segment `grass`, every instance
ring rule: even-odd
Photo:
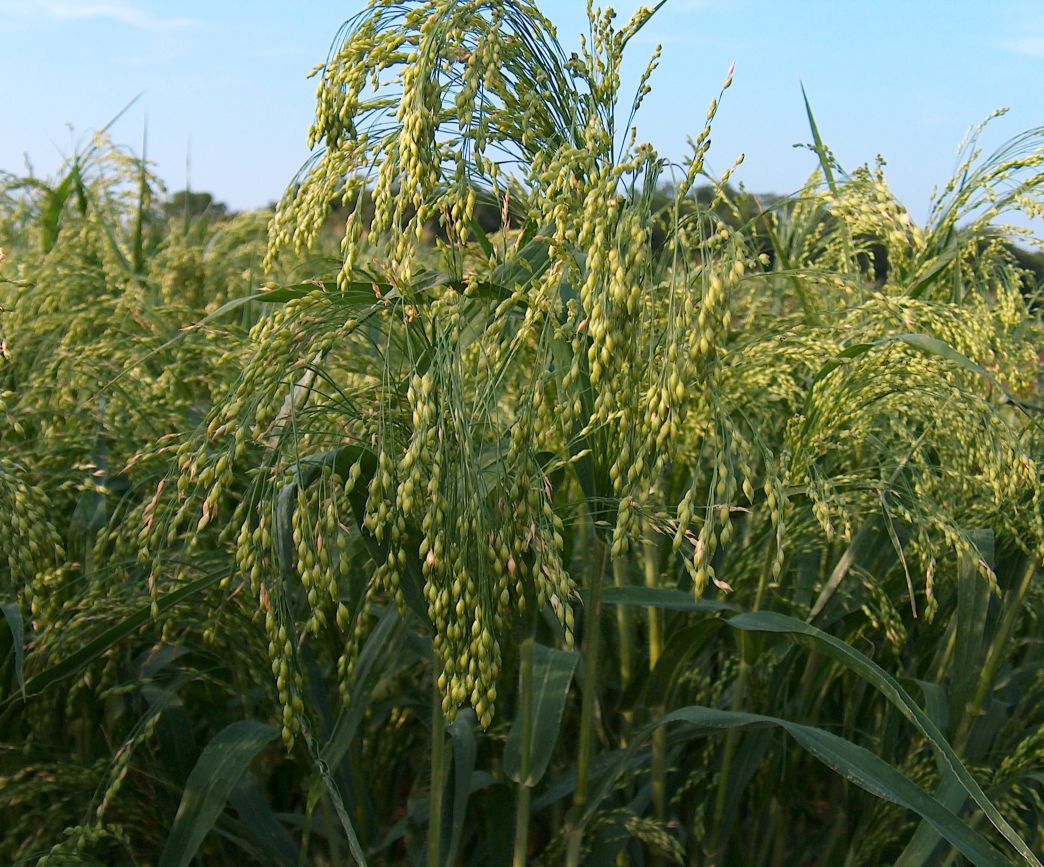
[[[147,162],[99,138],[51,182],[7,177],[0,191],[0,323],[7,346],[0,397],[3,574],[0,584],[0,853],[13,863],[848,864],[1040,863],[1044,692],[1040,653],[1042,556],[1039,295],[998,224],[1013,209],[1040,207],[1041,129],[984,157],[974,131],[923,227],[890,194],[881,167],[837,166],[807,108],[818,168],[801,192],[760,205],[702,170],[720,90],[683,166],[671,166],[631,131],[659,52],[633,95],[620,90],[621,56],[648,13],[621,26],[595,9],[584,48],[568,55],[536,8],[518,0],[479,6],[433,0],[374,8],[346,25],[319,77],[314,156],[273,214],[167,213]]]

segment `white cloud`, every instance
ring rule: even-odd
[[[1012,52],[1039,58],[1044,58],[1044,35],[1039,36],[1027,36],[1016,39],[1010,40],[1004,43],[1004,48]]]
[[[42,5],[48,17],[58,21],[97,19],[104,19],[127,25],[139,30],[162,31],[179,29],[191,26],[195,23],[193,19],[182,17],[162,17],[153,15],[125,2],[92,3],[88,2],[47,2]]]

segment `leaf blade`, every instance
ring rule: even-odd
[[[772,633],[799,636],[814,647],[847,667],[875,687],[927,738],[938,756],[995,827],[1026,861],[1036,867],[1042,867],[1037,857],[999,812],[962,762],[939,729],[894,678],[867,657],[844,642],[804,622],[775,612],[761,611],[738,615],[726,621],[731,627],[747,631]]]
[[[16,602],[1,604],[0,608],[11,632],[13,650],[15,662],[15,675],[23,700],[27,697],[24,676],[24,633],[23,622],[20,608]]]
[[[533,661],[532,742],[530,748],[529,774],[525,784],[533,787],[543,777],[558,739],[569,687],[579,661],[579,653],[559,650],[535,643],[533,647]],[[508,734],[503,756],[504,771],[514,782],[521,782],[521,753],[523,720],[517,715]]]
[[[199,847],[224,809],[227,800],[247,769],[249,762],[266,746],[279,735],[276,727],[254,720],[242,720],[231,724],[217,734],[203,750],[187,781],[182,798],[163,852],[158,863],[160,867],[187,867],[195,857]]]

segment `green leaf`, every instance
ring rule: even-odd
[[[726,621],[729,626],[746,631],[783,634],[826,655],[845,666],[877,689],[927,738],[941,763],[959,782],[991,822],[1028,863],[1040,867],[1040,862],[1027,845],[1002,816],[964,765],[940,730],[900,685],[897,681],[870,659],[844,642],[806,623],[778,613],[763,611],[738,615]],[[942,835],[947,836],[927,815],[922,814]]]
[[[534,642],[533,655],[532,742],[530,752],[529,774],[525,784],[533,787],[543,777],[558,739],[565,705],[571,681],[580,657],[576,652],[556,650]],[[508,735],[503,757],[505,775],[516,782],[523,782],[520,777],[522,728],[523,724],[521,716],[516,716]]]
[[[821,167],[830,190],[836,196],[838,192],[838,187],[834,177],[827,150],[820,135],[804,86],[801,83],[801,90],[808,121]]]
[[[602,784],[597,797],[592,799],[582,819],[583,824],[588,823],[632,752],[658,727],[675,723],[685,723],[707,732],[778,727],[787,733],[811,755],[843,777],[872,794],[910,810],[923,817],[948,841],[979,867],[1009,867],[1009,861],[984,838],[889,764],[863,747],[824,730],[773,717],[695,706],[690,706],[672,712],[642,730]]]
[[[42,252],[47,253],[52,250],[60,233],[61,219],[66,203],[72,192],[79,170],[79,161],[75,158],[70,171],[54,189],[43,188],[45,192],[44,203],[41,209],[38,219],[41,229],[41,238]]]
[[[198,759],[189,777],[165,847],[158,863],[160,867],[187,867],[196,856],[198,849],[225,807],[226,802],[254,757],[279,735],[275,727],[253,720],[244,720],[230,724],[211,740]]]
[[[151,620],[151,604],[146,604],[132,614],[100,633],[97,637],[63,659],[26,681],[25,688],[26,695],[33,695],[41,692],[53,684],[79,671],[124,638],[130,635]],[[228,573],[221,571],[202,577],[175,590],[161,595],[156,599],[156,605],[161,613],[218,583]]]
[[[985,659],[986,638],[985,633],[990,587],[979,572],[974,559],[965,554],[959,559],[957,579],[957,603],[953,662],[951,667],[950,706],[951,736],[955,733],[963,718],[976,709],[968,707],[973,700]],[[978,550],[992,560],[993,544],[993,532],[979,530],[971,535]]]
[[[944,341],[923,333],[906,333],[893,336],[878,342],[880,344],[891,342],[902,342],[926,353],[942,358],[978,375],[999,386],[1000,384],[991,373],[981,366],[971,360]]]
[[[450,818],[450,834],[448,848],[444,863],[448,865],[458,864],[458,852],[463,833],[477,753],[477,744],[475,735],[476,715],[472,709],[466,708],[459,712],[455,721],[446,728],[453,744],[453,793],[452,812]]]
[[[142,152],[138,164],[138,195],[132,230],[131,253],[131,267],[134,274],[139,275],[144,273],[144,230],[149,193],[146,156],[147,150],[147,123],[143,133]]]
[[[929,260],[929,265],[917,272],[906,293],[912,299],[920,298],[953,261],[958,255],[960,248],[956,243],[950,243],[942,252],[935,255]]]
[[[930,823],[922,821],[894,863],[894,867],[920,867],[937,862],[936,851],[942,842],[940,835]],[[951,774],[947,772],[936,789],[935,798],[948,809],[954,812],[959,812],[968,797],[958,780]]]
[[[482,250],[487,259],[491,258],[494,252],[493,247],[486,233],[476,219],[473,216],[469,221],[469,229],[472,235]]]
[[[809,622],[816,619],[826,606],[847,574],[854,566],[867,564],[875,551],[879,550],[882,544],[882,536],[881,515],[871,514],[852,538],[848,546],[836,563],[827,581],[811,609],[808,618]]]
[[[352,304],[373,305],[378,298],[386,296],[394,290],[390,284],[373,281],[352,281],[343,290],[336,287],[336,280],[330,279],[326,281],[314,280],[293,284],[265,291],[252,296],[255,300],[267,303],[282,303],[309,295],[318,289],[324,290],[329,300],[334,302]]]
[[[300,856],[298,848],[265,799],[262,790],[253,775],[245,774],[229,794],[229,802],[249,830],[259,849],[267,854],[272,862],[283,867],[295,867],[299,862]]]
[[[926,714],[940,730],[947,728],[949,717],[949,701],[947,693],[943,686],[937,683],[917,679],[909,681],[919,688],[924,698]]]
[[[724,622],[719,618],[709,618],[683,628],[672,634],[647,681],[646,700],[649,706],[663,708],[669,704],[669,698],[680,673],[690,658],[723,628]]]
[[[314,742],[307,731],[303,732],[320,777],[314,783],[308,798],[309,812],[311,812],[323,789],[325,788],[345,836],[351,855],[360,867],[366,867],[367,862],[351,818],[340,791],[327,765],[317,753]]]
[[[696,600],[691,593],[678,589],[632,585],[606,587],[603,592],[603,605],[622,605],[646,608],[650,607],[676,611],[714,613],[739,611],[737,606],[726,603],[704,600]]]
[[[988,658],[989,652],[985,634],[986,618],[989,606],[989,586],[979,573],[972,558],[962,554],[958,565],[957,584],[957,610],[953,625],[953,660],[950,666],[950,696],[948,701],[943,687],[936,686],[935,704],[942,702],[941,712],[949,723],[949,728],[959,748],[965,743],[971,727],[978,715],[976,697],[981,680],[990,681]],[[922,822],[896,861],[898,867],[912,867],[930,862],[940,842],[939,836],[933,828]],[[944,765],[940,770],[941,780],[936,791],[936,797],[953,811],[961,811],[967,799],[967,793],[956,777]],[[980,530],[972,533],[973,541],[991,566],[995,565],[992,532]],[[1017,604],[1018,593],[1005,597],[1005,605]]]
[[[24,701],[26,697],[26,690],[24,678],[24,635],[23,622],[20,609],[17,603],[13,602],[0,605],[2,612],[10,630],[15,663],[15,675]]]
[[[548,253],[549,245],[545,238],[539,235],[522,247],[515,257],[497,266],[491,276],[491,282],[504,287],[510,293],[520,286],[527,285],[542,274],[550,266],[551,260]]]
[[[292,519],[297,504],[298,484],[295,480],[283,486],[278,495],[273,512],[273,547],[280,578],[285,585],[289,586],[295,574],[294,565],[296,550],[293,541]],[[301,484],[302,489],[306,486]]]
[[[387,670],[382,663],[389,659],[395,659],[406,629],[396,607],[392,605],[385,610],[365,641],[356,662],[350,702],[340,712],[329,737],[320,754],[321,759],[328,767],[336,767],[345,756],[368,706],[369,693]]]

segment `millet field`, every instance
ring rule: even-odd
[[[1039,242],[1024,226],[1044,215],[1044,126],[986,153],[974,127],[920,226],[887,188],[882,165],[839,166],[806,103],[811,178],[788,197],[759,197],[704,169],[712,125],[733,73],[695,97],[709,108],[681,164],[664,159],[636,130],[660,49],[638,82],[622,83],[621,62],[652,10],[623,22],[595,8],[574,53],[528,0],[377,0],[343,28],[315,79],[314,155],[273,210],[227,214],[187,192],[169,197],[146,158],[98,132],[50,179],[0,174],[0,862],[30,865],[512,865],[1037,865],[1044,851],[1044,464],[1042,264]]]

